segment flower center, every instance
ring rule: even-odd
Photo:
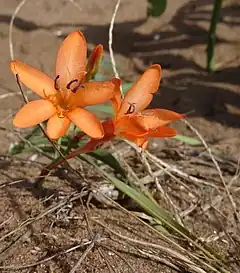
[[[74,85],[74,87],[72,87],[73,82],[74,83],[78,83],[78,79],[74,79],[70,81],[67,85],[63,87],[59,86],[58,81],[61,75],[57,75],[54,81],[55,94],[49,96],[45,95],[46,98],[53,103],[57,110],[57,114],[59,118],[64,118],[67,114],[69,112],[75,109],[76,107],[72,99],[71,101],[72,94],[76,92],[77,88],[79,88],[79,86]]]

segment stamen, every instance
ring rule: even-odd
[[[76,91],[80,88],[85,88],[84,85],[81,85],[77,86],[70,90],[74,93],[76,93]]]
[[[125,114],[125,115],[134,113],[136,108],[136,104],[135,106],[136,103],[128,103],[129,105],[129,107]]]
[[[64,118],[64,114],[63,111],[59,111],[57,114],[58,117],[60,118]]]
[[[49,95],[48,97],[44,88],[43,90],[44,98],[48,99],[49,97]]]
[[[66,86],[67,89],[70,89],[72,84],[72,83],[77,82],[79,81],[76,79],[73,80],[71,80]]]
[[[59,91],[59,86],[57,82],[60,76],[61,75],[57,75],[54,81],[54,86],[55,90]]]

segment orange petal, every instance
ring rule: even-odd
[[[51,95],[55,93],[54,84],[53,80],[44,73],[35,68],[32,67],[25,64],[18,60],[15,60],[10,63],[10,68],[12,72],[14,75],[18,74],[19,78],[20,81],[30,89],[36,93],[40,96],[45,98],[47,96]]]
[[[56,114],[50,118],[47,124],[47,133],[49,137],[49,138],[53,139],[57,139],[63,136],[64,136],[68,129],[70,125],[70,121],[67,117],[59,118],[57,114]]]
[[[158,90],[160,82],[161,76],[161,66],[157,64],[150,66],[138,80],[130,89],[127,93],[122,103],[122,105],[117,116],[120,117],[126,114],[136,113],[145,109],[150,103],[153,97],[153,94]]]
[[[175,129],[168,127],[159,127],[158,129],[149,131],[147,135],[149,137],[172,137],[176,135],[177,133]]]
[[[164,109],[147,109],[137,114],[132,117],[140,126],[146,130],[149,130],[159,128],[157,127],[163,126],[174,120],[180,119],[185,117],[186,116],[172,111]]]
[[[113,109],[114,107],[114,115],[116,116],[118,111],[120,108],[122,99],[121,96],[121,92],[120,88],[121,84],[121,80],[117,78],[113,78],[115,79],[112,79],[112,81],[115,86],[114,95],[112,99],[111,98]]]
[[[87,68],[86,69],[87,73],[85,81],[89,81],[92,77],[94,77],[97,72],[99,66],[101,62],[103,53],[103,45],[99,44],[93,50],[87,64]]]
[[[142,136],[141,137],[147,134],[147,131],[143,128],[130,117],[128,116],[126,116],[119,119],[115,122],[115,135],[122,136],[126,134],[127,134],[130,136],[138,137]]]
[[[92,151],[96,149],[101,147],[104,143],[109,141],[113,138],[115,137],[113,133],[114,131],[114,127],[112,121],[113,120],[107,120],[103,122],[102,123],[102,124],[104,132],[104,137],[100,139],[95,139],[93,138],[82,147],[79,148],[70,153],[66,158],[68,159],[76,156],[82,153],[87,153]],[[81,137],[84,136],[84,133],[82,132],[79,133],[83,133],[79,136]]]
[[[56,109],[50,101],[41,99],[42,100],[38,100],[32,101],[24,105],[16,115],[13,121],[14,126],[21,128],[25,128],[29,127],[34,126],[48,119],[56,113]]]
[[[87,48],[86,41],[84,35],[79,31],[74,31],[66,37],[59,49],[56,61],[56,71],[55,73],[56,77],[59,75],[58,83],[60,87],[66,87],[68,83],[75,79],[79,81],[71,85],[72,88],[79,84],[84,78],[86,73],[85,70],[86,66]]]
[[[114,137],[114,128],[115,128],[112,120],[106,120],[102,122],[102,126],[104,131],[104,139],[110,138],[108,139],[110,139]],[[85,133],[81,131],[82,132],[78,132],[74,138],[75,141],[79,141],[86,135]]]
[[[104,134],[103,128],[100,122],[95,115],[90,112],[87,110],[81,108],[77,108],[72,111],[68,113],[68,118],[78,127],[88,135],[91,137],[96,138],[101,138],[105,135]]]
[[[78,107],[82,107],[87,106],[104,103],[105,102],[109,100],[113,97],[115,89],[115,84],[110,81],[99,82],[95,81],[96,82],[90,82],[82,84],[75,92],[76,93],[72,93],[71,99],[71,103],[77,106]]]
[[[138,146],[142,148],[142,150],[146,150],[145,149],[148,143],[147,139],[144,137],[136,137],[132,135],[126,134],[121,137],[123,137],[130,141],[135,143]]]

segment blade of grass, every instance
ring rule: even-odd
[[[194,146],[200,146],[202,145],[201,141],[198,140],[194,138],[190,137],[189,137],[182,135],[178,134],[180,135],[176,135],[176,136],[172,138],[180,141],[181,141],[189,145]]]
[[[220,18],[220,13],[222,4],[222,0],[215,0],[214,3],[214,5],[212,15],[210,26],[208,34],[207,53],[207,68],[209,72],[214,72],[216,68],[215,65],[214,58],[214,54],[216,39],[216,33],[217,23],[219,22]]]
[[[165,11],[167,6],[167,0],[148,0],[148,5],[147,14],[148,16],[157,17],[161,16]]]
[[[85,157],[85,161],[94,166],[96,170],[106,178],[118,189],[125,194],[131,198],[143,208],[147,212],[162,223],[164,227],[185,239],[188,241],[198,249],[202,251],[202,252],[207,258],[212,260],[216,269],[220,270],[220,272],[229,272],[224,269],[221,261],[223,257],[222,257],[209,247],[202,243],[200,244],[197,239],[189,230],[182,226],[175,220],[171,216],[167,211],[160,207],[157,203],[153,202],[141,192],[137,190],[132,188],[120,180],[114,177],[103,170],[96,164],[91,160]]]
[[[87,154],[94,158],[98,160],[99,160],[105,164],[109,166],[124,177],[126,178],[126,174],[124,170],[121,166],[116,158],[110,153],[103,149],[98,149],[94,151]]]

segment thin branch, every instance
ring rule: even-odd
[[[101,244],[101,247],[104,248],[108,249],[110,251],[120,258],[125,264],[126,262],[126,264],[133,273],[135,273],[134,269],[133,268],[129,262],[128,263],[127,259],[125,259],[122,255],[112,248],[106,245]]]
[[[37,262],[25,265],[16,265],[4,266],[0,266],[0,269],[3,270],[21,270],[26,269],[32,267],[34,267],[41,264],[44,264],[49,261],[61,255],[69,253],[75,250],[84,246],[89,245],[87,249],[89,248],[89,247],[92,243],[92,241],[88,241],[77,245],[68,249],[55,254],[42,260],[38,261]]]
[[[119,76],[118,72],[116,68],[116,64],[114,56],[114,53],[112,48],[113,38],[113,32],[114,24],[117,13],[121,0],[117,0],[113,14],[111,20],[109,28],[109,41],[108,41],[110,57],[114,74],[116,78],[119,78]],[[123,96],[122,88],[120,86],[121,94]]]
[[[14,58],[13,44],[12,39],[13,24],[16,17],[16,16],[20,10],[25,4],[27,0],[22,0],[17,6],[13,13],[11,17],[9,28],[9,48],[11,60],[15,59]]]
[[[176,258],[181,261],[185,264],[191,267],[192,266],[193,266],[195,270],[193,271],[198,272],[205,272],[200,268],[193,262],[187,258],[188,257],[170,248],[156,244],[152,243],[150,243],[127,237],[116,232],[111,229],[101,222],[95,219],[91,219],[95,222],[102,226],[106,230],[119,238],[120,238],[124,241],[123,242],[133,243],[132,244],[141,246],[148,247],[160,250],[161,251],[174,258]],[[214,270],[208,263],[209,268],[213,269],[215,272],[216,270],[215,268]],[[203,261],[200,262],[204,263]]]
[[[3,241],[10,236],[28,226],[36,221],[37,221],[41,219],[47,215],[66,205],[68,202],[72,202],[76,200],[80,197],[82,193],[74,195],[75,193],[71,194],[70,193],[69,197],[55,205],[54,205],[47,209],[42,212],[35,217],[31,217],[27,219],[21,223],[14,229],[5,234],[1,237],[0,238],[0,242]]]
[[[92,242],[90,244],[83,253],[78,261],[75,265],[71,270],[69,273],[75,273],[76,271],[80,266],[83,261],[93,248],[95,244],[95,242],[93,239]]]
[[[219,175],[221,181],[229,199],[231,205],[233,209],[234,216],[237,221],[240,222],[236,208],[236,205],[234,201],[224,178],[221,170],[218,163],[214,157],[210,148],[202,136],[198,131],[197,129],[193,127],[189,121],[185,120],[182,121],[198,136],[208,153]]]

